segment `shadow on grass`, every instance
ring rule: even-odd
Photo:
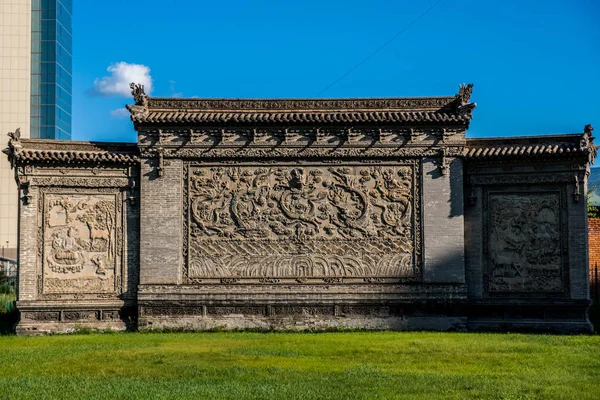
[[[4,313],[0,313],[0,335],[8,335],[15,334],[15,326],[18,321],[19,313],[15,311],[14,312]]]
[[[596,300],[597,301],[593,301],[593,303],[589,310],[589,316],[590,320],[594,327],[594,333],[596,334],[600,334],[600,302]]]

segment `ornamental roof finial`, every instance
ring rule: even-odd
[[[144,85],[142,84],[137,84],[133,82],[129,84],[132,90],[131,92],[135,101],[136,105],[144,105],[145,102],[147,98],[147,96],[144,90]]]
[[[586,124],[584,127],[584,132],[582,137],[580,146],[584,149],[588,148],[587,149],[589,153],[589,162],[593,165],[598,152],[598,147],[593,142],[595,138],[592,136],[592,132],[594,129],[591,124]]]
[[[8,147],[1,151],[8,156],[10,164],[11,164],[11,168],[15,168],[17,156],[16,155],[20,150],[22,145],[20,141],[21,133],[20,128],[16,128],[15,132],[9,132],[8,135],[9,138]]]
[[[132,120],[135,118],[144,118],[148,113],[148,97],[145,92],[143,84],[137,84],[135,82],[130,83],[131,92],[133,96],[135,103],[134,105],[127,104],[125,108],[130,111]]]
[[[18,128],[14,131],[16,132],[9,132],[8,135],[11,141],[15,141],[16,142],[20,141],[20,135],[21,137],[20,128]]]
[[[473,87],[473,83],[466,84],[462,83],[464,84],[459,85],[459,91],[457,95],[456,96],[460,103],[460,105],[465,105],[469,103],[472,92]]]

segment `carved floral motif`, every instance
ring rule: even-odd
[[[416,276],[419,229],[414,229],[416,215],[415,204],[417,194],[415,165],[408,164],[400,166],[283,167],[279,166],[261,168],[243,167],[196,167],[190,169],[189,186],[190,243],[188,278],[242,278],[255,277],[274,279],[281,277],[303,277],[318,278],[354,276],[362,277],[379,276],[404,278]]]

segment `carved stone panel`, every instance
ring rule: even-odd
[[[561,192],[557,192],[488,193],[485,199],[488,209],[486,225],[487,243],[484,247],[488,260],[488,271],[487,284],[489,293],[533,293],[537,292],[558,293],[565,291],[566,271],[565,265],[567,230],[562,213]]]
[[[409,161],[402,164],[375,166],[354,165],[330,167],[319,165],[308,166],[234,167],[208,167],[192,166],[188,168],[187,222],[188,238],[187,267],[184,271],[184,280],[191,283],[208,282],[212,279],[235,283],[248,277],[277,284],[291,278],[300,283],[313,279],[319,279],[326,282],[331,279],[360,278],[370,283],[373,277],[412,279],[420,277],[421,232],[420,226],[419,171],[417,162]]]
[[[121,209],[115,194],[92,194],[94,195],[45,193],[43,205],[41,257],[42,266],[41,295],[64,294],[90,294],[113,293],[117,291],[119,273],[117,269],[120,245],[119,225]]]

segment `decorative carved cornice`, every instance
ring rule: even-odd
[[[566,183],[575,183],[578,179],[576,174],[570,173],[555,173],[551,174],[495,174],[473,175],[469,176],[468,181],[470,185],[499,185],[522,184],[543,184]]]
[[[248,146],[235,148],[229,147],[193,148],[164,148],[164,158],[171,158],[196,159],[202,160],[229,159],[257,159],[264,158],[268,160],[273,159],[326,159],[334,163],[336,159],[351,158],[363,159],[370,158],[404,158],[439,157],[443,154],[447,157],[461,157],[464,152],[464,146],[447,146],[443,152],[441,147],[432,147],[428,148],[420,147],[339,147],[334,148],[320,147],[283,147]],[[142,149],[141,156],[147,158],[155,157],[157,154],[155,148]]]
[[[422,128],[418,129],[408,128],[396,129],[384,127],[377,129],[364,129],[336,127],[314,128],[233,128],[218,128],[214,127],[199,129],[175,128],[144,128],[139,130],[138,145],[144,157],[149,157],[160,148],[167,150],[164,156],[170,158],[185,154],[195,154],[201,157],[212,155],[216,157],[220,154],[224,157],[259,157],[263,156],[295,158],[310,156],[337,157],[337,154],[366,154],[370,152],[380,156],[395,157],[406,154],[417,157],[421,154],[439,153],[441,148],[452,147],[465,147],[464,127],[446,128]],[[463,154],[461,149],[457,154]]]
[[[118,178],[114,177],[108,178],[74,177],[52,176],[32,176],[30,179],[30,185],[35,186],[60,186],[75,187],[98,188],[104,188],[108,187],[115,188],[123,188],[131,186],[131,181],[128,177]]]

